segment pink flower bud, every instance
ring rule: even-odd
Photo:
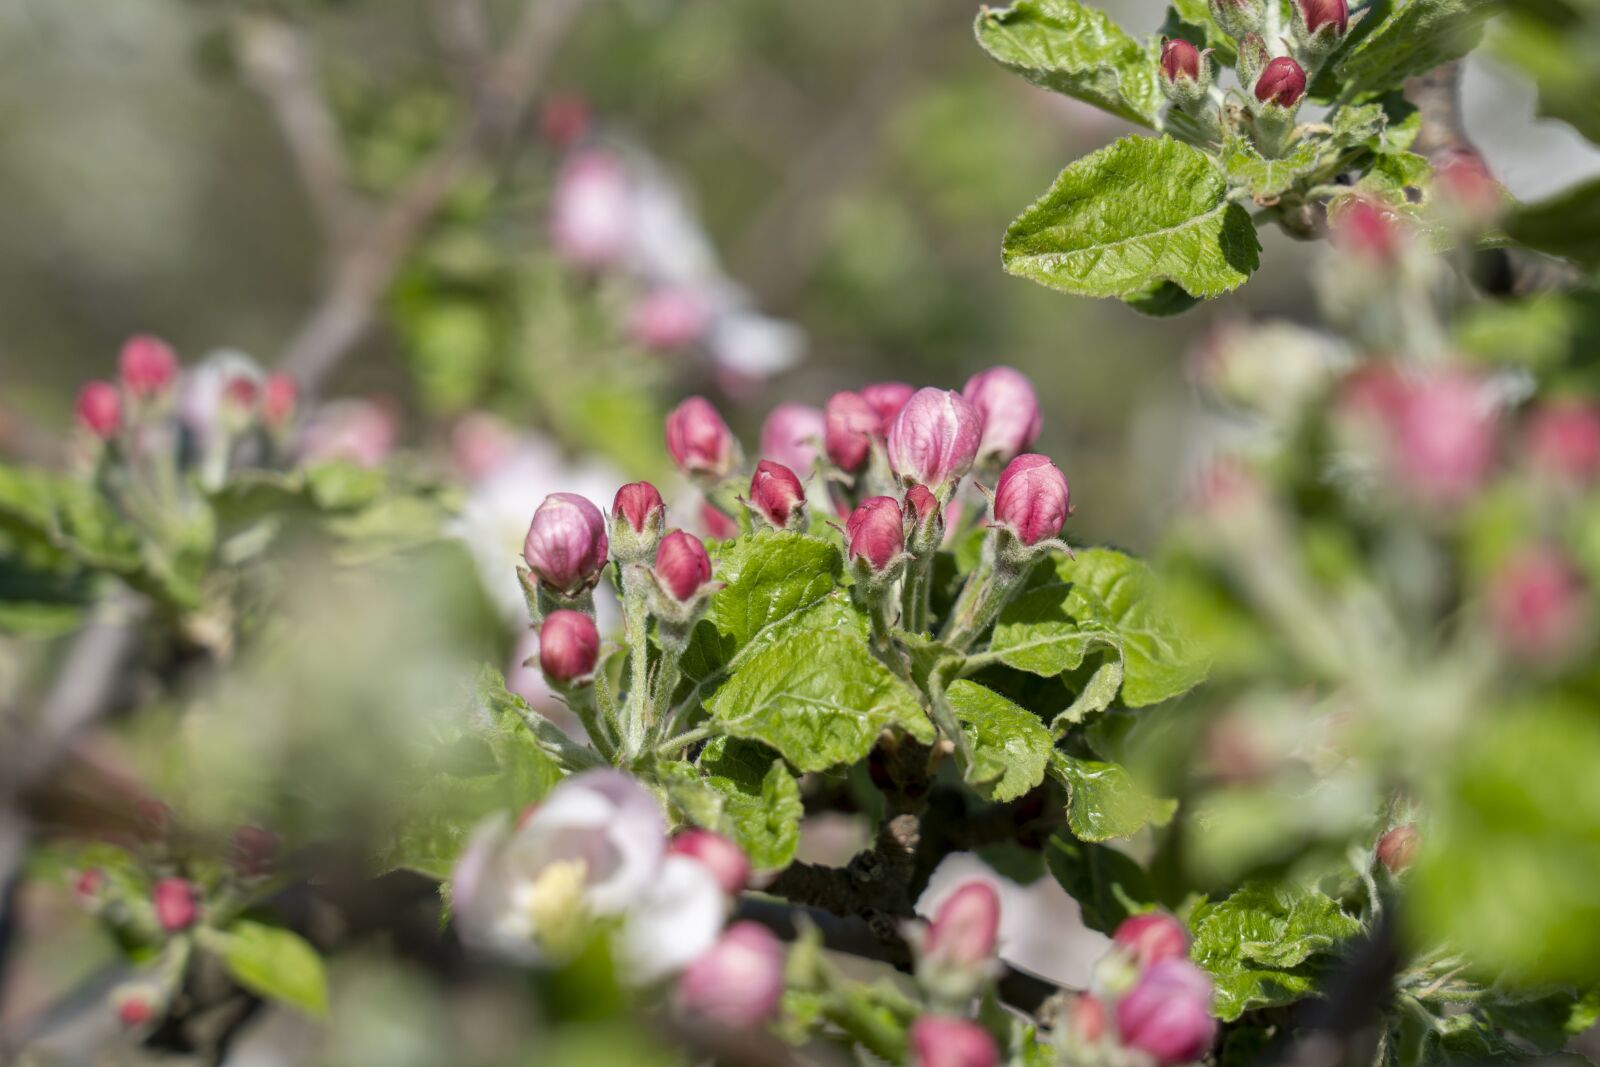
[[[719,478],[728,473],[734,462],[734,441],[732,433],[710,402],[700,396],[690,396],[671,411],[666,419],[666,441],[668,449],[680,470],[687,474],[704,474]]]
[[[1026,377],[1011,367],[998,366],[975,375],[964,386],[963,395],[977,411],[982,421],[979,454],[985,458],[1004,462],[1019,454],[1033,442],[1040,430],[1041,417],[1035,391]]]
[[[1526,432],[1526,448],[1531,464],[1537,473],[1564,481],[1588,483],[1600,476],[1600,409],[1587,402],[1572,400],[1550,402],[1536,409],[1529,420]]]
[[[925,485],[941,496],[970,470],[977,452],[983,429],[981,417],[971,403],[953,391],[926,388],[916,392],[895,418],[888,432],[887,444],[890,467],[904,482]]]
[[[280,838],[276,833],[261,827],[250,825],[236,827],[231,840],[231,861],[235,868],[248,877],[261,877],[271,871],[280,846]]]
[[[153,887],[152,896],[156,917],[162,929],[169,933],[181,931],[193,925],[198,916],[198,896],[195,886],[185,878],[169,877],[157,881]]]
[[[1408,384],[1398,411],[1394,445],[1398,472],[1411,489],[1429,503],[1457,503],[1474,493],[1487,477],[1494,460],[1496,444],[1496,416],[1478,378],[1462,373],[1447,373]]]
[[[679,1009],[729,1028],[742,1030],[761,1025],[775,1015],[783,992],[784,949],[779,939],[765,927],[746,920],[731,924],[715,945],[683,971],[676,991]]]
[[[523,554],[529,567],[542,583],[559,593],[570,596],[594,585],[607,561],[608,543],[605,521],[598,508],[582,496],[559,491],[546,497],[534,514],[524,543]]]
[[[623,165],[610,153],[596,148],[573,154],[561,168],[551,200],[551,232],[556,249],[570,264],[586,270],[609,265],[621,257],[628,247],[631,209],[631,190]]]
[[[657,352],[669,352],[693,345],[703,338],[712,321],[711,310],[704,298],[697,292],[689,288],[668,286],[652,290],[636,303],[629,316],[629,336],[640,346]]]
[[[568,684],[593,674],[598,658],[600,639],[594,622],[588,615],[575,611],[562,609],[549,612],[539,630],[539,658],[541,668],[547,679],[554,684]]]
[[[1420,835],[1414,824],[1403,824],[1389,830],[1381,836],[1376,848],[1377,860],[1393,875],[1398,875],[1411,866],[1420,845]]]
[[[557,92],[549,95],[540,108],[538,124],[541,137],[548,143],[560,149],[569,146],[584,136],[590,121],[589,104],[583,95],[572,92]]]
[[[1186,957],[1188,952],[1188,934],[1182,923],[1172,916],[1163,912],[1151,912],[1129,917],[1118,926],[1113,937],[1113,944],[1133,958],[1140,967],[1145,967],[1164,959]]]
[[[916,390],[910,384],[902,382],[883,382],[866,386],[859,391],[862,398],[877,411],[883,426],[887,429],[914,394]]]
[[[735,520],[709,502],[703,502],[699,510],[699,517],[706,536],[714,540],[728,540],[739,536],[739,526]]]
[[[916,528],[924,527],[940,515],[940,505],[937,497],[923,485],[914,485],[905,493],[904,510],[906,519]]]
[[[647,480],[623,485],[618,491],[613,502],[613,514],[622,517],[635,534],[643,534],[647,527],[659,522],[665,510],[664,501],[656,487]]]
[[[1540,546],[1523,550],[1510,558],[1491,579],[1489,594],[1490,621],[1497,639],[1512,655],[1525,660],[1547,662],[1564,658],[1581,645],[1588,629],[1590,598],[1580,575],[1560,550]]]
[[[807,405],[784,403],[774,408],[763,423],[760,436],[761,454],[763,458],[772,460],[802,474],[809,475],[815,466],[820,445],[826,435],[826,421],[823,411]]]
[[[120,352],[119,368],[122,384],[134,397],[148,397],[164,391],[174,380],[178,371],[178,361],[172,350],[164,341],[149,335],[135,335],[125,342]]]
[[[1081,993],[1073,999],[1069,1012],[1069,1025],[1073,1034],[1082,1042],[1091,1044],[1099,1041],[1106,1031],[1107,1013],[1103,1001],[1089,993]]]
[[[256,406],[260,390],[257,382],[253,377],[238,375],[227,380],[223,388],[223,403],[238,413],[251,413]]]
[[[900,503],[891,497],[877,496],[863,501],[848,518],[846,524],[846,537],[849,557],[853,561],[863,559],[874,573],[881,573],[904,549],[904,530]]]
[[[802,521],[805,502],[805,490],[798,477],[786,466],[763,459],[757,465],[750,487],[750,503],[770,524],[779,529],[785,529]]]
[[[985,881],[972,881],[963,885],[942,902],[929,927],[922,946],[923,958],[930,963],[956,969],[971,970],[986,964],[994,957],[1000,918],[1000,900],[993,886]]]
[[[75,408],[77,420],[93,435],[103,440],[108,440],[116,433],[120,422],[120,398],[115,386],[105,381],[96,380],[85,383],[78,395]]]
[[[676,835],[669,844],[668,852],[689,856],[707,867],[716,877],[723,890],[730,895],[736,894],[747,887],[751,870],[749,860],[743,851],[731,840],[717,833],[703,829],[691,828]]]
[[[1199,50],[1191,42],[1177,38],[1163,40],[1160,58],[1160,67],[1163,75],[1169,82],[1175,81],[1181,77],[1192,81],[1199,79],[1201,62]]]
[[[1116,1005],[1117,1026],[1123,1045],[1149,1053],[1161,1064],[1187,1063],[1201,1058],[1214,1040],[1216,1024],[1210,1013],[1212,989],[1209,977],[1187,959],[1169,958],[1156,962],[1144,970],[1136,984]]]
[[[1339,202],[1330,212],[1331,240],[1338,247],[1359,258],[1383,265],[1392,265],[1398,260],[1405,240],[1406,231],[1399,219],[1388,209],[1363,197],[1348,197]]]
[[[79,873],[73,884],[73,890],[80,904],[86,907],[92,906],[98,902],[99,894],[105,883],[105,874],[99,867],[90,867]]]
[[[1308,31],[1313,34],[1326,25],[1333,25],[1336,36],[1343,36],[1348,30],[1348,8],[1346,0],[1296,0]]]
[[[874,437],[880,437],[883,431],[883,421],[877,410],[857,392],[839,392],[830,397],[825,408],[825,441],[828,457],[835,466],[848,473],[856,472],[866,463]]]
[[[280,426],[286,424],[294,415],[298,402],[298,387],[295,379],[286,374],[276,373],[267,378],[264,387],[261,407],[263,418],[269,426]]]
[[[995,492],[994,511],[996,523],[1009,531],[1024,544],[1030,546],[1059,535],[1066,518],[1071,514],[1069,487],[1063,474],[1048,458],[1037,454],[1024,454],[1013,459],[1003,471]]]
[[[1466,221],[1481,224],[1490,223],[1505,207],[1505,191],[1491,175],[1482,157],[1469,148],[1455,147],[1440,152],[1434,159],[1435,189],[1441,201]]]
[[[664,537],[657,551],[653,570],[658,581],[678,602],[689,602],[712,577],[711,563],[703,545],[697,538],[680,530],[674,530]]]
[[[907,1034],[910,1051],[909,1064],[913,1067],[996,1067],[999,1061],[999,1050],[992,1036],[976,1023],[966,1019],[945,1016],[925,1015],[913,1022]]]
[[[150,998],[141,992],[133,992],[120,997],[116,1004],[118,1020],[123,1026],[131,1029],[143,1026],[151,1021],[155,1014],[154,1006]]]
[[[1306,75],[1300,65],[1291,57],[1281,56],[1270,60],[1257,79],[1254,88],[1254,94],[1257,100],[1264,103],[1272,103],[1285,108],[1294,107],[1304,95],[1306,87]]]

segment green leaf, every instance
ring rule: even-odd
[[[1521,207],[1506,221],[1506,229],[1512,239],[1539,251],[1569,259],[1590,271],[1600,267],[1600,179],[1592,179],[1549,199]]]
[[[1101,842],[1114,838],[1131,836],[1150,824],[1161,826],[1170,821],[1177,808],[1177,800],[1151,796],[1137,785],[1124,767],[1115,763],[1088,760],[1057,751],[1051,755],[1050,770],[1067,788],[1069,796],[1067,812],[1069,829],[1080,841]]]
[[[1102,11],[1073,0],[1022,0],[1005,9],[980,11],[974,28],[980,45],[997,61],[1035,84],[1081,100],[1146,127],[1154,127],[1163,101],[1155,63],[1139,44]]]
[[[1007,271],[1066,292],[1094,297],[1148,297],[1152,287],[1168,281],[1195,297],[1213,297],[1241,285],[1258,266],[1260,246],[1247,211],[1228,199],[1228,179],[1209,156],[1194,147],[1166,138],[1129,137],[1074,162],[1059,175],[1052,187],[1009,226],[1002,247]]]
[[[1119,649],[1116,655],[1106,659],[1094,671],[1069,707],[1058,714],[1051,724],[1052,733],[1056,736],[1062,736],[1070,726],[1083,722],[1091,714],[1104,710],[1110,706],[1123,682],[1124,668]]]
[[[864,620],[852,612],[847,625],[837,625],[837,613],[819,604],[807,614],[823,627],[798,624],[786,629],[783,641],[764,643],[742,661],[731,677],[706,701],[706,709],[728,734],[769,744],[801,771],[818,771],[865,757],[882,729],[894,725],[929,743],[936,735],[916,695],[871,654],[866,644]]]
[[[1600,71],[1592,61],[1594,9],[1586,0],[1511,0],[1502,7],[1504,14],[1491,41],[1496,56],[1515,65],[1534,80],[1539,90],[1539,114],[1567,121],[1589,141],[1600,143]]]
[[[315,1017],[325,1016],[327,1008],[327,980],[323,962],[316,949],[293,931],[241,918],[223,931],[210,933],[205,939],[206,947],[221,957],[231,975],[245,988],[259,995],[297,1008]]]
[[[798,845],[803,806],[797,781],[774,751],[755,743],[719,737],[708,743],[696,762],[707,783],[724,798],[723,821],[718,828],[730,835],[742,848],[757,871],[777,871],[789,866]]]
[[[1007,666],[1045,677],[1053,677],[1080,667],[1089,648],[1097,646],[1118,648],[1115,633],[1104,620],[1105,608],[1096,601],[1091,601],[1087,592],[1067,581],[1053,581],[1023,590],[1004,608],[996,622],[989,648]]]
[[[1021,796],[1042,782],[1053,744],[1049,733],[1036,715],[1001,696],[971,681],[959,680],[949,685],[946,695],[971,749],[972,760],[966,777],[974,785],[990,783],[989,794],[995,801],[1009,801]]]
[[[1314,958],[1328,953],[1361,930],[1361,924],[1343,912],[1336,901],[1314,888],[1289,881],[1249,882],[1223,901],[1199,903],[1189,917],[1194,939],[1190,956],[1213,975],[1216,985],[1216,1014],[1227,1022],[1238,1018],[1245,1010],[1291,1003],[1312,993],[1321,967]]]
[[[1462,56],[1475,47],[1481,36],[1483,23],[1493,11],[1491,0],[1410,0],[1384,15],[1375,8],[1366,18],[1382,20],[1364,34],[1361,40],[1338,59],[1333,71],[1350,93],[1382,92],[1399,86],[1405,79]]]
[[[1422,201],[1431,182],[1432,169],[1425,157],[1408,152],[1389,152],[1376,157],[1356,186],[1359,192],[1380,197],[1398,206],[1404,207]]]
[[[1200,300],[1170,281],[1159,281],[1141,291],[1127,295],[1122,298],[1132,310],[1145,315],[1158,318],[1169,317],[1184,313],[1198,304]]]
[[[526,778],[531,786],[548,788],[560,775],[603,765],[601,757],[591,749],[572,740],[522,698],[506,689],[504,679],[496,669],[486,666],[480,671],[477,697],[497,726],[490,743],[507,772]]]
[[[1078,841],[1064,830],[1051,837],[1045,853],[1047,867],[1058,882],[1079,904],[1085,926],[1110,935],[1123,920],[1153,906],[1155,898],[1147,873],[1131,858],[1114,848]]]
[[[1231,181],[1245,187],[1256,201],[1263,203],[1275,201],[1315,168],[1321,155],[1321,144],[1309,138],[1303,138],[1294,144],[1289,154],[1281,158],[1265,159],[1248,138],[1231,134],[1226,137],[1220,160]]]

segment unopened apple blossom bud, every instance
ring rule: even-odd
[[[118,1021],[123,1026],[129,1029],[143,1027],[154,1019],[156,1012],[156,1002],[150,991],[141,988],[122,991],[114,997]]]
[[[761,1025],[776,1014],[783,991],[784,952],[782,944],[768,928],[747,920],[731,924],[711,949],[692,962],[679,979],[676,1002],[681,1010],[737,1031]]]
[[[253,377],[241,375],[230,378],[223,386],[223,405],[228,415],[235,418],[247,416],[254,412],[260,393],[260,386]]]
[[[1548,546],[1534,546],[1512,555],[1491,578],[1488,597],[1490,622],[1496,639],[1512,656],[1525,661],[1547,663],[1565,659],[1582,646],[1591,626],[1591,599],[1586,585],[1564,552]]]
[[[691,601],[711,579],[712,569],[708,554],[699,539],[681,530],[674,530],[666,535],[658,548],[654,565],[654,572],[658,582],[677,601],[684,603]]]
[[[967,381],[962,394],[978,413],[982,426],[978,455],[980,461],[1003,463],[1025,450],[1038,435],[1041,425],[1041,415],[1036,394],[1028,379],[1012,367],[998,366],[974,375]]]
[[[1338,48],[1345,40],[1349,27],[1349,14],[1347,0],[1294,0],[1292,38],[1296,53],[1315,65]]]
[[[558,609],[547,614],[539,629],[539,662],[546,679],[554,685],[568,685],[589,678],[594,672],[598,659],[600,641],[595,623],[588,615],[577,611]]]
[[[925,1015],[913,1022],[907,1033],[910,1054],[908,1062],[912,1067],[995,1067],[999,1062],[999,1050],[992,1036],[978,1024],[967,1019],[947,1016]]]
[[[706,537],[715,540],[728,540],[739,536],[739,524],[731,517],[708,501],[703,502],[699,510],[699,518]]]
[[[275,427],[285,425],[293,418],[298,402],[298,387],[294,378],[286,374],[274,373],[266,379],[263,389],[261,408],[263,419],[270,426]]]
[[[1530,416],[1525,433],[1525,447],[1529,462],[1536,475],[1564,482],[1591,483],[1600,477],[1600,407],[1581,400],[1559,400],[1540,405]]]
[[[877,409],[858,393],[845,391],[834,394],[827,402],[825,410],[825,446],[830,462],[847,473],[854,473],[866,465],[874,439],[882,436],[884,422]]]
[[[712,321],[711,309],[705,297],[696,290],[687,287],[669,286],[655,289],[644,295],[633,307],[629,316],[629,335],[638,346],[657,352],[672,352],[697,343],[704,337]]]
[[[608,541],[604,516],[587,498],[571,493],[559,492],[548,496],[535,512],[524,542],[523,555],[528,566],[541,583],[556,593],[569,597],[591,588],[597,583],[608,558]]]
[[[117,388],[109,382],[96,380],[86,383],[80,390],[76,399],[75,410],[77,421],[93,435],[102,440],[109,440],[117,431],[120,423],[121,405]]]
[[[882,574],[904,552],[905,538],[900,503],[891,497],[879,496],[866,499],[851,513],[846,523],[846,537],[849,556],[852,562],[861,562],[874,574]]]
[[[861,395],[878,413],[886,431],[916,391],[910,384],[902,382],[883,382],[866,386],[859,391]]]
[[[1188,950],[1188,934],[1182,923],[1165,912],[1150,912],[1129,917],[1118,926],[1113,937],[1113,945],[1127,954],[1142,968],[1164,959],[1186,957]]]
[[[173,383],[178,371],[178,361],[172,349],[164,341],[149,335],[135,335],[125,342],[119,355],[119,373],[123,385],[133,397],[146,398],[163,392]]]
[[[1306,28],[1310,33],[1315,34],[1327,26],[1331,26],[1337,34],[1342,35],[1348,30],[1349,14],[1346,0],[1296,0],[1297,8]]]
[[[763,459],[757,464],[750,487],[750,503],[765,520],[777,529],[804,529],[805,489],[796,474],[784,465]]]
[[[1415,825],[1409,823],[1391,828],[1380,837],[1376,849],[1376,858],[1391,875],[1399,875],[1412,865],[1420,843],[1420,835]]]
[[[104,872],[98,866],[85,869],[78,874],[73,883],[74,894],[81,906],[92,908],[98,905],[101,891],[106,881]]]
[[[1401,399],[1394,431],[1395,461],[1401,478],[1409,490],[1426,503],[1458,504],[1470,497],[1486,481],[1494,461],[1497,441],[1497,420],[1492,398],[1479,378],[1466,373],[1441,373],[1407,384]]]
[[[929,926],[921,947],[923,962],[929,966],[969,971],[983,967],[994,958],[999,929],[1000,901],[995,889],[988,882],[979,880],[964,884],[942,902]]]
[[[1490,173],[1482,157],[1468,148],[1456,147],[1442,151],[1433,158],[1434,185],[1437,201],[1462,225],[1481,227],[1491,224],[1506,208],[1506,193]]]
[[[1367,263],[1390,267],[1399,260],[1407,235],[1406,227],[1391,210],[1365,197],[1353,196],[1340,199],[1329,211],[1330,239],[1337,248]]]
[[[1063,474],[1048,458],[1037,454],[1024,454],[1013,459],[1004,470],[995,491],[994,512],[996,524],[1009,531],[1025,545],[1031,546],[1058,536],[1066,519],[1071,513],[1069,486]]]
[[[1196,81],[1200,80],[1202,59],[1198,48],[1189,41],[1178,38],[1163,39],[1160,58],[1160,66],[1164,79],[1169,83],[1181,80]]]
[[[669,844],[669,852],[688,856],[706,866],[715,876],[725,892],[731,896],[745,889],[749,880],[751,869],[748,857],[734,842],[722,835],[705,829],[691,828],[676,835]]]
[[[1266,0],[1209,0],[1209,7],[1213,18],[1228,35],[1237,39],[1253,34],[1259,35],[1265,26]]]
[[[1307,81],[1305,71],[1292,57],[1280,56],[1270,60],[1255,81],[1253,89],[1254,98],[1264,104],[1272,104],[1288,109],[1296,107],[1304,95]]]
[[[579,268],[593,270],[609,265],[619,259],[628,248],[631,225],[631,193],[629,180],[621,162],[612,153],[599,149],[591,149],[575,153],[564,163],[558,175],[551,201],[551,230],[554,246],[563,259]]]
[[[692,395],[672,410],[666,419],[666,441],[668,449],[679,469],[688,475],[703,475],[720,478],[731,470],[735,461],[735,442],[731,431],[711,403],[702,397]]]
[[[1068,1024],[1074,1037],[1086,1044],[1092,1044],[1099,1041],[1106,1031],[1107,1014],[1104,1002],[1094,995],[1086,992],[1080,994],[1073,998],[1068,1014]]]
[[[622,563],[642,563],[652,559],[664,529],[665,517],[665,504],[658,490],[651,482],[641,481],[621,486],[613,501],[610,535],[610,551]]]
[[[890,467],[904,483],[925,485],[942,498],[970,471],[977,453],[983,430],[982,418],[970,402],[953,391],[925,388],[915,393],[895,418],[888,431],[887,448]]]
[[[941,508],[938,498],[923,485],[914,485],[905,494],[905,517],[912,526],[918,528],[924,527],[941,517]]]
[[[785,403],[774,407],[762,424],[760,436],[761,457],[781,464],[803,477],[809,477],[813,471],[826,433],[826,420],[823,410],[808,405]]]
[[[169,933],[179,932],[193,925],[198,916],[198,893],[193,883],[181,877],[169,877],[157,881],[152,888],[152,900],[157,920],[162,929]]]
[[[1169,958],[1157,962],[1145,969],[1135,986],[1116,1004],[1117,1027],[1123,1045],[1146,1052],[1160,1064],[1167,1065],[1192,1062],[1201,1058],[1215,1039],[1216,1024],[1210,1012],[1212,985],[1207,975],[1187,959]]]

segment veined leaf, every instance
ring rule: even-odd
[[[1075,837],[1085,842],[1099,842],[1132,835],[1150,824],[1163,825],[1170,821],[1177,807],[1176,800],[1151,796],[1137,785],[1124,767],[1115,763],[1082,759],[1058,751],[1051,754],[1050,770],[1068,789],[1068,825]]]
[[[724,797],[722,829],[738,843],[757,871],[778,871],[792,862],[798,843],[803,806],[798,783],[774,751],[752,742],[719,737],[708,743],[698,758],[698,766],[709,786]]]
[[[327,1008],[327,978],[321,957],[311,945],[293,931],[241,918],[222,931],[209,932],[204,942],[206,947],[221,957],[231,975],[245,988],[262,996],[297,1008],[315,1017],[325,1016]]]
[[[996,801],[1008,801],[1021,796],[1042,782],[1053,744],[1050,734],[1036,715],[988,689],[971,681],[959,680],[947,687],[946,695],[971,749],[972,759],[967,778],[973,784],[989,783],[989,795]]]
[[[1489,0],[1408,0],[1382,17],[1375,11],[1366,17],[1383,19],[1337,60],[1333,70],[1349,92],[1379,92],[1398,87],[1403,80],[1464,55],[1478,44],[1484,22],[1495,8]]]
[[[1220,158],[1230,180],[1244,186],[1259,203],[1273,201],[1293,187],[1298,179],[1315,168],[1321,156],[1321,143],[1309,138],[1303,138],[1294,144],[1288,155],[1275,159],[1265,159],[1247,137],[1229,135]]]

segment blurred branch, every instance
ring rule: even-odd
[[[431,0],[430,9],[435,32],[463,99],[477,99],[491,55],[488,44],[488,22],[482,0]]]
[[[495,143],[514,132],[558,47],[589,0],[530,0],[504,48],[487,69],[464,117],[441,145],[386,202],[339,259],[327,291],[287,347],[281,365],[313,392],[371,327],[375,307],[418,235],[439,211],[451,191]]]

